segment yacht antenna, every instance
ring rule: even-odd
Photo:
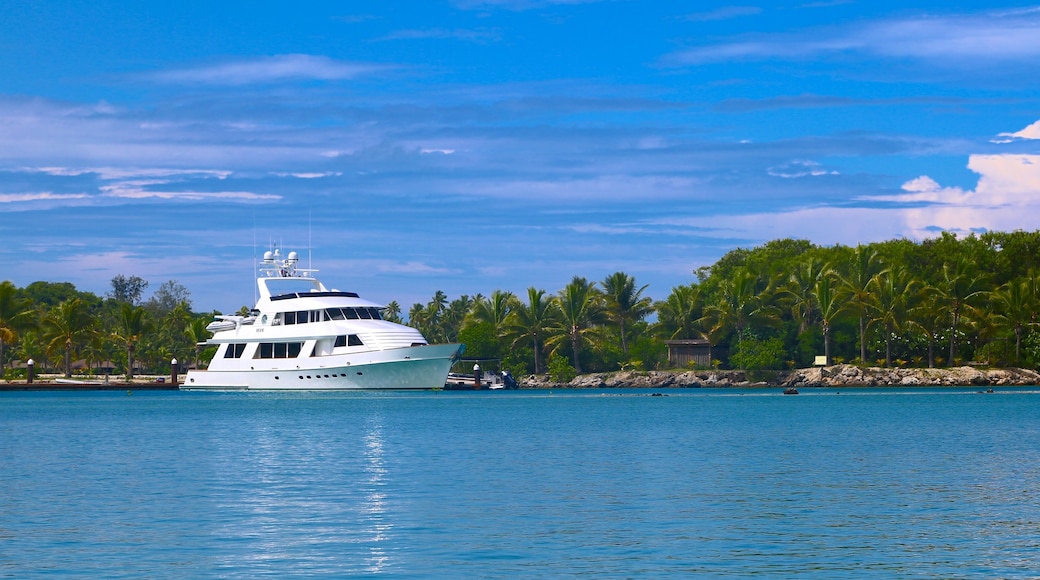
[[[312,222],[312,210],[313,209],[309,208],[308,213],[308,269],[312,269]]]

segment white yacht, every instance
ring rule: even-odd
[[[318,270],[298,268],[298,255],[292,251],[283,259],[278,249],[265,252],[257,281],[259,298],[248,316],[219,315],[207,328],[215,334],[204,344],[218,347],[207,370],[189,370],[179,388],[190,390],[264,389],[269,390],[420,389],[442,388],[453,361],[460,356],[463,346],[459,344],[430,345],[417,329],[381,319],[383,306],[360,298],[356,293],[327,289],[314,275]]]

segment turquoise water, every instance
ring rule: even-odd
[[[974,389],[814,390],[787,397],[774,390],[701,390],[664,390],[665,397],[650,397],[648,391],[560,391],[376,393],[0,393],[0,577],[168,578],[309,576],[480,577],[759,577],[806,578],[919,577],[1027,578],[1040,576],[1040,392],[1026,389],[977,394]]]

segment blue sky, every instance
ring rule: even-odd
[[[252,260],[272,241],[311,257],[327,283],[377,301],[424,302],[438,289],[451,296],[538,287],[555,293],[577,274],[597,281],[618,270],[632,274],[658,300],[729,250],[787,236],[850,245],[899,237],[919,239],[944,231],[1040,229],[1040,6],[1017,2],[797,1],[770,4],[607,0],[466,0],[399,2],[118,2],[95,0],[25,2],[5,7],[0,18],[0,277],[22,286],[36,280],[65,281],[103,295],[116,274],[142,276],[155,288],[172,278],[190,289],[196,310],[234,310],[253,301]]]

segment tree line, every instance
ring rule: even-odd
[[[674,287],[664,300],[654,301],[632,275],[618,271],[596,282],[577,275],[555,294],[532,286],[523,297],[503,290],[452,299],[438,290],[427,304],[415,303],[405,314],[395,301],[388,305],[383,318],[412,325],[432,342],[464,342],[469,356],[497,358],[515,374],[548,372],[559,380],[584,372],[667,367],[667,340],[701,338],[728,355],[712,362],[714,367],[774,369],[810,366],[821,355],[832,362],[893,366],[949,366],[969,363],[1035,367],[1040,360],[1040,334],[1036,333],[1040,306],[1040,232],[976,233],[962,238],[948,233],[920,242],[903,239],[854,246],[819,246],[805,240],[779,239],[756,247],[731,250],[713,265],[694,270],[691,283]],[[147,302],[140,299],[147,282],[135,277],[116,276],[106,298],[76,291],[72,284],[36,282],[21,290],[9,282],[0,283],[0,366],[15,358],[33,358],[71,373],[71,360],[82,359],[93,365],[110,360],[125,373],[140,369],[164,373],[171,359],[206,360],[197,345],[210,335],[204,330],[213,315],[192,313],[189,291],[172,280],[162,285]]]
[[[193,313],[189,290],[175,281],[164,282],[146,302],[141,299],[148,282],[136,276],[118,275],[111,280],[112,290],[104,297],[77,290],[72,283],[34,282],[21,289],[9,281],[0,282],[0,371],[7,378],[24,376],[25,370],[12,368],[13,360],[32,361],[40,371],[51,369],[72,377],[74,366],[83,365],[77,370],[92,374],[115,372],[132,378],[135,372],[166,373],[174,357],[189,364],[196,363],[202,354],[198,344],[209,337],[206,327],[213,318],[213,313]]]

